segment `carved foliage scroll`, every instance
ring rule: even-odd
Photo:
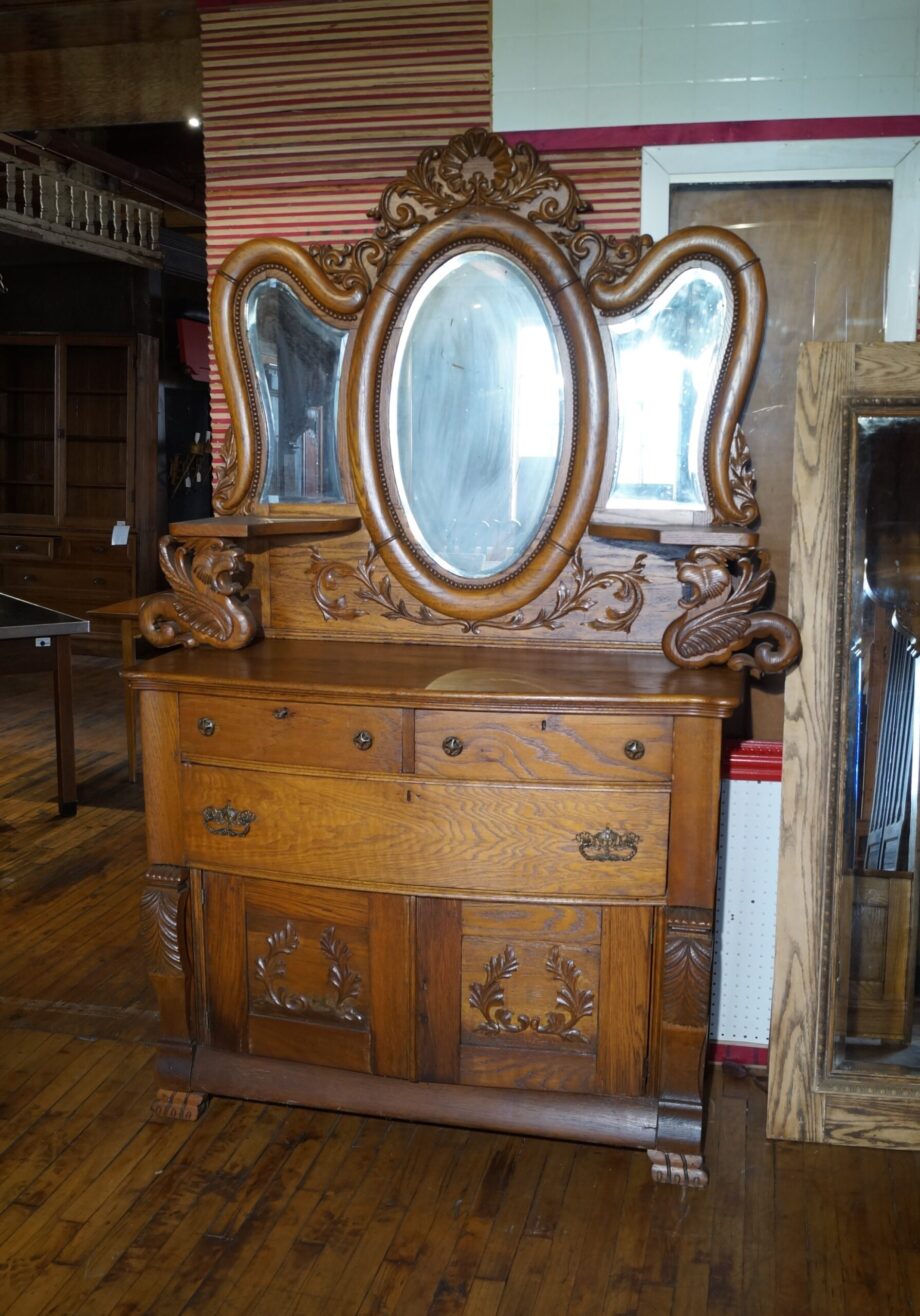
[[[749,668],[754,676],[782,672],[797,660],[801,652],[801,640],[795,624],[785,616],[769,611],[755,612],[773,579],[766,550],[701,546],[693,548],[677,565],[678,579],[690,595],[679,604],[686,614],[672,621],[663,634],[662,647],[667,658],[679,667],[696,668],[723,663],[736,670]],[[752,654],[741,652],[755,640],[759,640]]]
[[[242,549],[232,542],[218,538],[183,541],[164,535],[159,544],[160,567],[173,590],[147,597],[139,614],[140,631],[150,643],[158,647],[181,644],[189,648],[204,644],[217,648],[236,649],[245,647],[259,634],[259,626],[243,590],[247,567]]]
[[[484,967],[485,981],[470,984],[469,1007],[479,1011],[484,1018],[475,1031],[485,1035],[516,1034],[531,1031],[543,1036],[553,1036],[565,1041],[586,1041],[585,1035],[576,1026],[582,1019],[594,1013],[594,998],[592,990],[579,986],[581,971],[572,959],[565,958],[558,945],[552,946],[545,963],[545,970],[557,984],[555,1004],[559,1009],[547,1013],[544,1020],[540,1016],[516,1015],[506,1005],[502,983],[518,972],[519,964],[513,949],[509,944],[503,952],[491,957]]]
[[[328,963],[327,982],[332,996],[320,997],[290,992],[286,984],[287,961],[301,946],[300,938],[293,923],[288,919],[279,930],[267,936],[267,951],[256,959],[255,979],[262,984],[264,994],[253,1003],[260,1008],[274,1007],[288,1014],[320,1018],[354,1026],[365,1026],[366,1017],[356,1004],[362,984],[362,977],[350,967],[351,952],[347,944],[337,937],[335,926],[326,927],[319,939],[319,950]]]
[[[593,630],[628,632],[644,607],[644,566],[646,554],[638,553],[631,567],[623,570],[596,572],[584,564],[580,550],[575,553],[569,576],[558,585],[553,602],[529,614],[520,609],[503,618],[476,621],[443,616],[424,605],[414,607],[395,595],[389,572],[378,573],[376,547],[370,545],[364,562],[355,566],[343,561],[326,561],[317,547],[313,546],[312,595],[325,621],[349,621],[368,614],[358,603],[372,603],[387,619],[411,621],[421,625],[458,627],[461,633],[477,635],[488,629],[518,632],[539,629],[556,629],[565,617],[574,613],[588,613],[594,608],[598,591],[609,591],[615,605],[606,607],[604,616],[587,622]]]

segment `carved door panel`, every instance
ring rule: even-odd
[[[412,1016],[412,898],[334,890],[206,872],[203,882],[209,1035],[213,1046],[257,1055],[401,1077],[413,1077]]]
[[[610,907],[418,899],[419,1077],[485,1086],[638,1095],[643,1091],[648,1033],[650,909],[639,907]]]

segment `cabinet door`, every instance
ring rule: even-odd
[[[614,907],[418,899],[417,906],[419,1025],[419,1076],[426,1079],[498,1087],[636,1095],[644,1091],[649,1008],[651,909],[638,906]]]
[[[69,523],[113,525],[118,519],[134,522],[128,495],[134,481],[129,466],[133,444],[134,402],[133,350],[129,342],[99,339],[67,339],[64,343],[64,368],[63,427],[66,439],[64,495],[64,519]]]
[[[37,337],[33,340],[7,339],[0,343],[0,516],[5,520],[54,521],[56,509],[55,495],[56,399],[57,365],[55,339]]]
[[[413,1016],[414,995],[411,898],[334,890],[208,872],[203,876],[203,922],[209,1040],[213,1046],[250,1054],[407,1078],[414,1077]]]

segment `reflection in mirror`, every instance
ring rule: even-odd
[[[860,415],[855,419],[853,535],[850,563],[850,618],[843,832],[837,900],[841,903],[841,996],[835,1016],[835,1065],[839,1069],[881,1064],[920,1068],[920,1032],[914,1032],[920,890],[917,817],[920,722],[918,643],[920,609],[920,415]]]
[[[348,331],[330,326],[306,308],[286,283],[268,277],[254,284],[245,301],[245,324],[254,369],[263,439],[264,473],[259,501],[266,503],[319,503],[343,501],[336,445],[338,396]]]
[[[614,509],[649,509],[690,512],[706,509],[702,470],[705,438],[714,392],[730,326],[728,295],[724,280],[714,269],[685,267],[641,312],[606,322],[614,357],[615,381],[611,389],[618,415],[616,472],[607,506]]]
[[[488,250],[468,250],[450,257],[422,282],[408,309],[395,357],[389,410],[390,450],[399,495],[412,536],[441,568],[466,579],[490,577],[510,567],[530,545],[548,508],[559,464],[564,428],[563,375],[555,333],[539,290],[525,271],[507,257]]]

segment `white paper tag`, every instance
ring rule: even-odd
[[[128,544],[130,526],[123,521],[117,521],[112,529],[111,542],[112,546],[123,546]]]

